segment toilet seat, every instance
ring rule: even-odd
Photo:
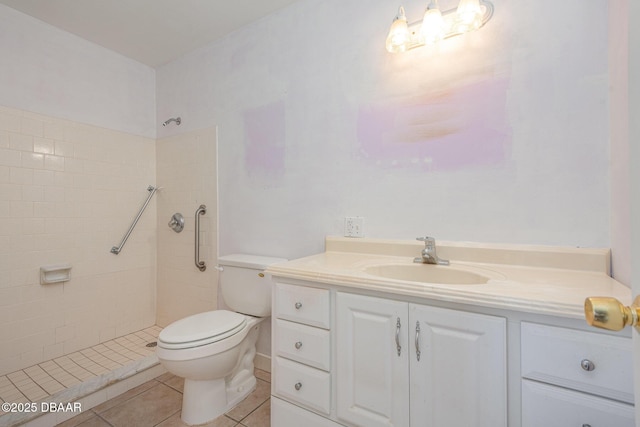
[[[245,328],[247,320],[244,315],[234,312],[226,310],[213,310],[215,311],[204,312],[181,319],[169,325],[160,332],[158,339],[158,346],[167,349],[184,349],[202,346],[226,339],[236,334]]]

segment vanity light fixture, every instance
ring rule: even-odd
[[[408,24],[403,6],[399,7],[398,13],[391,26],[386,41],[386,50],[392,53],[402,52],[429,44],[433,44],[445,39],[479,29],[489,21],[493,15],[494,8],[492,3],[486,0],[461,0],[456,8],[445,11],[441,11],[438,5],[438,0],[430,0],[422,20]]]

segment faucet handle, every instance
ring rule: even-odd
[[[425,244],[425,246],[433,246],[435,243],[435,239],[432,237],[424,236],[426,237],[417,237],[416,240],[419,241],[423,241]]]

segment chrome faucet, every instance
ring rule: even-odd
[[[442,265],[449,265],[449,260],[440,259],[437,255],[436,250],[436,246],[435,239],[431,237],[419,237],[415,240],[422,241],[425,243],[425,247],[422,251],[420,257],[414,258],[414,262],[417,263],[433,264]]]

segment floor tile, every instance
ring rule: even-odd
[[[57,425],[57,427],[73,427],[77,426],[86,421],[97,416],[95,413],[89,410],[82,413],[64,422]]]
[[[270,372],[265,371],[258,369],[256,369],[254,375],[255,373],[256,378],[259,379],[263,380],[267,382],[271,382],[271,376]]]
[[[162,383],[157,383],[157,385],[132,398],[101,413],[99,415],[115,427],[136,426],[153,426],[167,419],[181,410],[182,394]]]
[[[180,377],[174,376],[176,375],[171,375],[171,377],[167,377],[166,379],[162,380],[163,383],[176,390],[183,394],[184,390],[184,379]]]
[[[270,427],[270,398],[260,406],[260,407],[251,413],[245,418],[241,422],[241,424],[247,427]]]
[[[270,384],[265,381],[257,380],[257,388],[235,407],[225,414],[236,421],[240,421],[256,409],[267,400],[270,398]]]
[[[138,386],[107,401],[93,408],[93,411],[97,413],[101,413],[115,406],[125,402],[130,399],[142,393],[159,384],[156,380],[152,380]]]
[[[97,415],[75,426],[76,427],[110,427],[112,426]]]
[[[217,418],[211,422],[206,424],[198,425],[198,427],[234,427],[238,425],[236,421],[223,415],[223,416]],[[185,427],[188,425],[183,423],[180,417],[180,413],[177,413],[165,421],[154,427]]]
[[[184,380],[170,373],[166,373],[118,396],[59,425],[58,427],[179,427],[187,426],[180,420],[183,386]],[[270,427],[270,372],[256,370],[257,384],[256,389],[233,409],[226,414],[209,423],[198,427]]]

